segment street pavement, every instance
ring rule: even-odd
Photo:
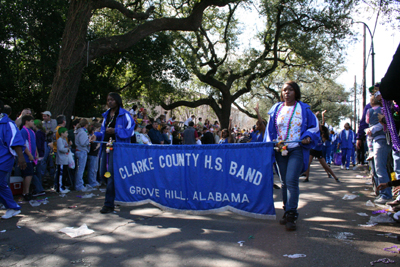
[[[298,229],[293,232],[286,231],[284,226],[277,223],[283,214],[280,190],[274,190],[274,196],[277,220],[264,220],[248,218],[229,212],[203,216],[171,213],[149,205],[130,207],[120,207],[115,213],[103,215],[99,213],[104,200],[104,194],[98,190],[91,192],[99,196],[87,199],[76,197],[84,193],[71,192],[64,198],[55,193],[47,193],[49,204],[33,207],[28,203],[22,203],[22,214],[7,220],[0,220],[0,266],[208,266],[371,266],[369,262],[384,258],[388,258],[396,262],[388,266],[400,266],[399,254],[382,250],[400,243],[397,239],[385,236],[388,232],[400,236],[399,223],[379,224],[372,227],[358,226],[367,222],[373,211],[384,209],[381,207],[368,207],[365,202],[374,200],[368,178],[361,177],[367,174],[359,170],[342,170],[336,166],[332,168],[343,183],[337,183],[328,177],[319,164],[312,163],[309,183],[303,183],[300,177],[300,195]],[[89,235],[73,238],[57,231],[65,227],[80,227],[83,223],[96,232]],[[355,200],[342,200],[344,194],[359,195]],[[283,255],[302,254],[306,257],[292,258]],[[367,213],[368,217],[360,216],[356,213]],[[384,266],[382,262],[374,266]]]

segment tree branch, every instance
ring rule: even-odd
[[[235,102],[233,102],[233,106],[234,104],[238,109],[241,112],[247,115],[252,118],[256,119],[258,118],[257,115],[253,114],[246,110],[242,108]]]
[[[155,7],[154,6],[150,6],[145,13],[141,13],[135,12],[129,9],[124,5],[121,3],[114,0],[100,0],[96,1],[95,9],[97,9],[108,8],[117,10],[125,16],[125,17],[133,19],[141,20],[145,20],[149,18],[150,14],[154,11]]]

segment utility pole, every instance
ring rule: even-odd
[[[363,45],[363,89],[362,93],[363,103],[363,109],[366,105],[366,26],[364,23]]]
[[[355,74],[354,87],[354,132],[357,132],[356,128],[357,126],[357,104],[356,100],[357,92],[356,75]]]

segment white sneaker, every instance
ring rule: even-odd
[[[346,167],[346,170],[349,170],[349,167]]]
[[[341,165],[341,169],[344,169],[344,165]]]
[[[21,210],[8,209],[5,214],[5,215],[2,216],[3,219],[8,219],[21,213]]]
[[[66,194],[70,192],[70,191],[71,190],[67,189],[62,190],[61,188],[60,193],[62,194]]]

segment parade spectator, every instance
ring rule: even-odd
[[[355,136],[354,132],[350,129],[350,125],[349,123],[345,123],[344,128],[339,135],[338,144],[338,149],[340,148],[342,152],[342,162],[341,169],[344,169],[346,166],[346,170],[349,170],[351,153],[352,153],[355,142]]]
[[[36,138],[36,143],[38,155],[38,159],[35,170],[33,179],[35,187],[35,190],[32,195],[33,197],[43,195],[45,194],[44,190],[42,186],[43,177],[46,167],[46,163],[43,159],[45,154],[46,140],[45,142],[46,137],[45,130],[42,125],[42,123],[39,119],[35,119],[34,122],[33,130],[34,130]]]
[[[130,110],[129,112],[132,117],[132,118],[136,115],[138,114],[136,112],[137,106],[135,103]]]
[[[135,123],[127,110],[124,109],[121,97],[118,93],[110,92],[107,97],[107,105],[109,109],[104,113],[102,114],[104,119],[100,132],[96,136],[97,140],[102,141],[107,141],[114,140],[119,143],[130,143],[131,137],[134,133]],[[106,146],[104,143],[101,147],[100,155],[100,175],[102,178],[107,171],[110,175],[107,179],[107,185],[104,205],[100,211],[102,214],[114,212],[114,207],[115,191],[113,169],[113,153],[106,153]]]
[[[101,185],[97,182],[97,176],[99,164],[99,158],[100,144],[98,143],[91,142],[90,145],[90,150],[88,154],[87,163],[88,182],[91,187],[97,187]],[[101,124],[97,122],[93,122],[88,128],[89,138],[89,140],[94,140],[95,138],[95,134],[99,132],[101,127]]]
[[[150,137],[148,135],[149,129],[153,127],[150,124],[149,127],[143,127],[141,130],[141,137],[140,137],[143,143],[144,144],[148,145],[152,145],[152,143]]]
[[[23,152],[25,142],[15,123],[11,120],[9,118],[7,114],[3,113],[4,105],[2,101],[0,101],[0,201],[6,209],[6,213],[1,217],[4,219],[8,219],[21,213],[21,207],[14,201],[12,192],[8,184],[7,177],[7,173],[11,172],[14,164],[14,156],[18,156],[18,165],[23,172],[27,166]]]
[[[56,163],[57,167],[56,174],[55,188],[56,192],[59,192],[63,194],[69,193],[71,191],[66,187],[67,185],[71,186],[71,180],[69,176],[68,167],[69,160],[68,159],[68,154],[70,151],[69,145],[67,140],[68,134],[68,130],[64,127],[59,127],[56,133],[60,136],[57,140],[57,148],[58,148],[56,156]]]
[[[234,137],[231,130],[228,130],[231,126],[232,119],[230,117],[229,124],[228,129],[227,129],[223,129],[221,132],[221,136],[219,140],[218,144],[221,144],[234,143]]]
[[[214,136],[209,130],[207,127],[204,127],[203,130],[203,137],[202,135],[201,140],[202,144],[215,144],[215,140]]]
[[[167,124],[172,125],[176,122],[175,121],[176,117],[174,116],[172,116],[169,120],[168,118]]]
[[[141,138],[142,136],[140,132],[141,128],[140,129],[139,124],[135,124],[134,133],[135,138],[135,142],[133,143],[142,144],[143,144],[142,138]]]
[[[50,132],[55,132],[55,128],[57,127],[57,122],[55,119],[51,119],[52,114],[51,113],[50,111],[46,111],[42,113],[42,117],[43,121],[42,122],[44,130],[45,128],[45,133],[47,134]]]
[[[193,115],[187,119],[184,123],[184,125],[188,127],[189,126],[189,122],[194,121],[195,117],[195,115]]]
[[[194,123],[195,122],[191,121],[188,123],[188,127],[184,130],[183,135],[183,144],[186,145],[191,145],[196,144],[196,142],[198,138],[198,134],[194,127]]]
[[[165,144],[171,145],[172,143],[172,139],[171,130],[170,126],[163,126],[161,129],[162,134],[164,143]]]
[[[372,143],[374,154],[374,161],[375,177],[374,175],[375,183],[378,185],[389,182],[390,178],[388,173],[386,167],[388,156],[391,151],[391,146],[387,142],[386,138],[386,134],[383,130],[383,126],[379,122],[378,115],[382,113],[380,103],[381,97],[379,94],[377,97],[373,96],[371,100],[371,108],[367,111],[366,118],[366,122],[370,125],[365,131],[367,135],[372,137]],[[389,187],[388,189],[381,190],[377,199],[374,200],[375,203],[380,204],[384,204],[392,199],[392,192]]]
[[[36,137],[34,131],[32,130],[34,125],[34,119],[31,115],[26,115],[21,118],[21,134],[24,140],[26,147],[24,153],[25,160],[27,164],[27,168],[21,171],[21,175],[24,179],[23,188],[23,196],[24,200],[29,201],[32,199],[32,195],[30,192],[30,186],[34,172],[34,164],[36,164],[38,159],[36,144]]]
[[[148,133],[149,138],[150,137],[152,144],[164,144],[164,139],[162,134],[158,129],[158,124],[155,120],[152,124],[152,127]]]
[[[174,131],[172,134],[173,138],[173,145],[181,145],[182,143],[182,138],[180,137],[180,133],[178,131]]]
[[[27,108],[23,109],[21,113],[17,119],[16,118],[15,122],[18,128],[21,128],[21,125],[22,121],[21,121],[23,116],[28,115],[32,116],[32,113],[30,108]]]
[[[270,110],[268,114],[270,115],[269,122],[266,131],[264,141],[271,142],[274,140],[284,141],[300,141],[300,143],[296,142],[276,145],[279,150],[275,152],[275,158],[282,184],[282,189],[283,207],[285,211],[283,218],[280,220],[280,224],[285,225],[288,231],[296,230],[296,222],[298,217],[299,185],[299,177],[301,173],[305,172],[308,166],[309,154],[309,150],[316,145],[318,141],[319,131],[319,124],[317,119],[310,109],[308,105],[300,101],[301,95],[299,86],[294,81],[289,81],[284,84],[280,94],[282,102],[275,104]]]
[[[64,127],[65,127],[66,123],[66,117],[63,115],[58,115],[56,119],[57,123],[57,127],[55,129],[55,139],[53,143],[53,149],[54,153],[57,153],[57,140],[59,139],[60,135],[58,131],[59,128]],[[66,138],[68,144],[68,137],[67,139]]]
[[[87,161],[87,156],[90,150],[90,142],[87,127],[89,124],[86,119],[81,119],[79,123],[75,126],[75,137],[76,151],[75,153],[77,165],[76,164],[75,183],[75,190],[78,191],[87,192],[93,186],[97,186],[97,182],[92,180],[93,184],[89,184],[89,188],[84,186],[83,176]]]
[[[204,128],[203,127],[202,119],[200,116],[198,119],[198,122],[196,126],[198,126],[196,128],[200,130]]]

